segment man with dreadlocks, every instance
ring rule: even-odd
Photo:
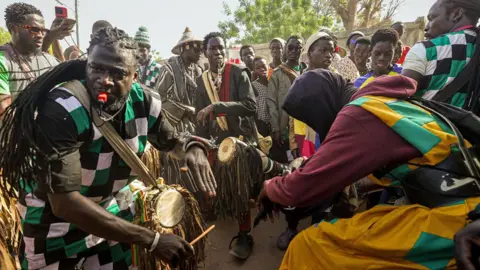
[[[5,21],[7,28],[11,35],[12,41],[0,47],[0,115],[4,112],[5,108],[9,106],[12,100],[34,79],[58,64],[58,60],[46,52],[42,52],[42,47],[48,47],[54,40],[64,38],[62,28],[56,28],[53,32],[45,28],[45,22],[41,11],[31,5],[23,3],[15,3],[8,6],[5,11]],[[43,44],[48,39],[50,44]]]
[[[20,258],[22,269],[127,269],[132,265],[131,245],[135,244],[151,251],[154,256],[175,265],[186,256],[193,255],[193,249],[187,242],[175,235],[162,235],[131,223],[133,215],[130,207],[117,201],[116,195],[130,190],[128,185],[138,177],[111,147],[91,117],[109,121],[117,133],[140,157],[143,153],[147,140],[160,150],[166,151],[183,148],[186,165],[192,173],[204,176],[202,180],[212,180],[212,173],[205,155],[206,148],[194,138],[178,137],[161,113],[161,102],[158,95],[134,82],[137,77],[137,45],[124,31],[114,28],[102,28],[93,36],[88,51],[88,60],[73,60],[62,63],[30,84],[6,110],[3,127],[0,131],[0,166],[3,170],[2,187],[19,191],[18,209],[21,216],[24,235]],[[90,106],[85,105],[85,99],[90,99]],[[77,84],[63,84],[73,80]]]
[[[478,67],[480,58],[477,38],[478,32],[477,24],[480,16],[480,0],[437,0],[431,8],[427,17],[429,21],[425,29],[428,40],[418,43],[411,48],[404,62],[402,74],[415,79],[418,83],[417,95],[427,99],[446,101],[456,106],[471,110],[478,114],[480,110],[478,101],[479,93]]]
[[[215,137],[218,144],[228,137],[244,137],[244,141],[250,144],[256,142],[256,136],[254,118],[256,110],[256,103],[248,68],[225,62],[225,41],[220,33],[210,33],[204,38],[203,48],[209,63],[209,70],[205,71],[197,81],[198,88],[196,101],[197,121],[197,134],[203,137]],[[248,200],[241,200],[240,206],[228,205],[222,201],[216,205],[221,205],[223,211],[229,207],[237,207],[233,212],[239,222],[239,233],[231,241],[237,240],[235,244],[230,250],[230,254],[237,258],[245,260],[251,255],[253,244],[253,239],[250,234],[251,225],[250,210]],[[218,197],[235,197],[229,199],[237,201],[241,190],[234,191],[232,186],[243,186],[247,181],[247,175],[251,172],[243,170],[239,173],[243,178],[231,177],[223,177],[219,185],[218,190],[223,192],[218,194]],[[229,185],[232,181],[241,182],[237,184]],[[215,173],[222,172],[216,169]],[[217,174],[217,178],[222,177]]]
[[[140,59],[139,60],[139,67],[138,71],[139,75],[139,82],[153,89],[159,81],[160,69],[161,65],[156,62],[153,58],[151,52],[151,47],[149,34],[147,29],[145,26],[141,26],[136,33],[135,37],[135,41],[138,43]]]

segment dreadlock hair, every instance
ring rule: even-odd
[[[395,46],[393,47],[396,47],[399,39],[398,33],[393,29],[389,28],[387,29],[381,29],[376,31],[373,35],[371,39],[371,50],[377,43],[382,42],[389,42]]]
[[[203,48],[206,52],[207,49],[209,40],[213,38],[222,38],[222,39],[224,42],[225,43],[225,39],[221,33],[217,32],[212,32],[208,34],[204,37],[203,44]],[[222,44],[225,46],[227,44]]]
[[[43,15],[41,11],[32,5],[24,3],[16,3],[9,5],[5,10],[5,20],[8,31],[11,32],[11,29],[14,24],[19,24],[23,23],[26,19],[26,16],[29,15],[35,14],[40,16],[43,17]]]
[[[35,124],[35,116],[37,109],[43,106],[49,91],[62,83],[74,80],[81,80],[86,78],[86,72],[87,60],[73,60],[61,63],[48,72],[44,73],[29,84],[18,96],[6,110],[3,115],[3,125],[0,129],[0,166],[3,170],[3,177],[0,182],[0,190],[13,197],[16,197],[20,186],[20,179],[24,179],[26,184],[31,186],[37,178],[34,172],[38,172],[42,166],[39,160],[39,156],[48,159],[47,155],[52,153],[44,153],[36,146],[36,136],[42,134]],[[96,33],[91,41],[88,51],[90,53],[94,46],[99,45],[115,49],[122,49],[131,50],[136,57],[136,43],[124,31],[114,28],[102,28]],[[60,156],[60,153],[54,149],[54,155]],[[48,172],[47,178],[49,178],[50,172]]]
[[[240,56],[242,56],[242,52],[244,49],[251,48],[255,53],[255,51],[252,45],[246,44],[248,45],[243,45],[240,49],[239,54],[240,52]]]
[[[451,11],[457,8],[461,8],[464,10],[465,14],[466,17],[471,20],[474,25],[476,25],[479,20],[480,16],[480,0],[441,0],[443,5],[447,5],[446,11]]]

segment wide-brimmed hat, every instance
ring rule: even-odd
[[[178,42],[173,48],[171,52],[176,55],[180,55],[183,50],[183,48],[188,49],[190,48],[188,48],[193,42],[193,46],[201,46],[201,43],[203,43],[203,39],[197,38],[199,37],[194,36],[189,27],[186,27],[186,28],[181,38]]]

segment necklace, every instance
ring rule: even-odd
[[[27,80],[32,80],[36,78],[36,75],[33,73],[32,68],[30,64],[20,52],[14,47],[13,43],[8,44],[10,45],[9,47],[14,55],[13,55],[21,70],[25,76]],[[37,65],[38,63],[38,58],[37,60]]]

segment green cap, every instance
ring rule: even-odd
[[[137,42],[147,46],[150,47],[150,40],[147,28],[145,26],[141,26],[136,33],[134,38]]]

